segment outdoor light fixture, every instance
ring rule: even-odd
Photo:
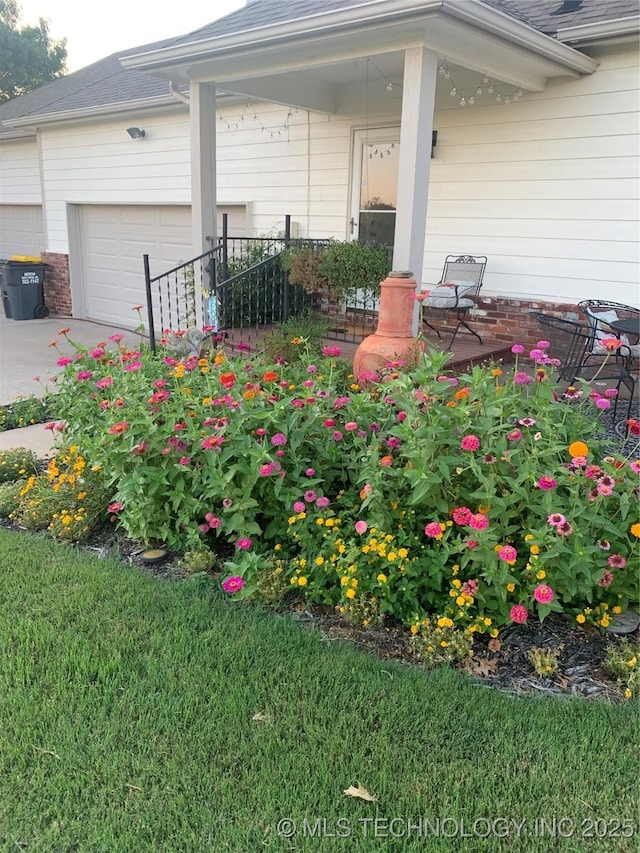
[[[127,127],[127,132],[132,139],[139,139],[145,137],[145,130],[138,127]]]

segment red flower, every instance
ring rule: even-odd
[[[106,431],[110,434],[121,434],[125,432],[129,426],[127,422],[117,422]]]

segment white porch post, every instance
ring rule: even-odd
[[[393,270],[410,270],[420,284],[423,270],[432,132],[438,62],[437,55],[421,47],[405,50],[403,85],[397,205],[393,260]],[[413,334],[418,334],[418,306],[416,302],[413,323]]]
[[[201,255],[217,243],[216,182],[216,94],[215,85],[192,82],[190,88],[191,172],[192,236],[194,255]],[[203,325],[202,300],[196,294],[196,316],[199,327]]]

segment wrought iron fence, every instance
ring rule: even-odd
[[[300,286],[290,284],[282,262],[282,252],[293,247],[318,248],[329,244],[329,240],[294,239],[290,237],[290,217],[287,217],[284,237],[228,237],[226,213],[223,217],[223,235],[219,243],[210,250],[155,277],[150,276],[149,255],[144,256],[148,324],[151,347],[155,351],[157,339],[169,333],[201,325],[226,337],[231,345],[246,344],[249,338],[255,342],[264,328],[311,311],[319,312],[331,323],[326,337],[341,341],[358,341],[375,330],[377,319],[377,302],[356,297],[346,305],[311,296]]]

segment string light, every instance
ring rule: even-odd
[[[451,86],[449,93],[451,97],[457,97],[460,107],[472,106],[476,105],[476,99],[487,94],[494,97],[495,102],[507,104],[518,101],[523,95],[523,89],[505,83],[500,89],[498,83],[490,78],[488,74],[482,74],[479,82],[473,89],[471,95],[461,91],[454,81],[446,60],[443,60],[438,69],[438,75],[450,82]]]
[[[257,113],[254,104],[250,98],[244,107],[240,117],[234,122],[230,121],[217,111],[217,117],[220,122],[225,125],[228,130],[234,130],[239,128],[246,120],[253,121],[257,124],[262,133],[268,133],[271,138],[281,138],[286,131],[288,143],[290,140],[289,135],[290,125],[292,117],[298,110],[289,108],[284,123],[278,126],[272,127],[265,126]]]

